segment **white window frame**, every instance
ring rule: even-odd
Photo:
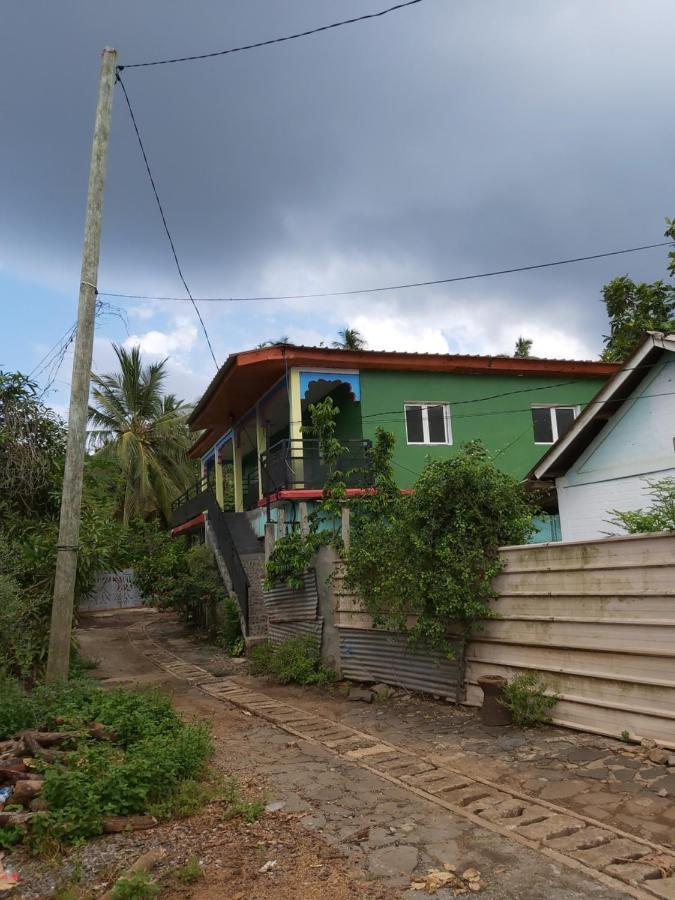
[[[547,446],[551,446],[556,443],[559,438],[557,423],[557,417],[553,414],[553,410],[560,409],[573,409],[574,419],[578,417],[580,413],[580,409],[579,405],[559,403],[560,404],[532,404],[530,409],[547,409],[549,410],[553,439],[552,441],[534,441],[534,445]],[[534,435],[534,421],[533,424],[533,437]]]
[[[449,403],[442,401],[406,401],[404,404],[404,422],[406,433],[406,444],[412,446],[449,446],[453,444],[450,411]],[[428,407],[443,407],[443,417],[445,429],[445,442],[430,442],[429,435]],[[421,407],[422,414],[423,439],[421,442],[415,441],[410,441],[408,437],[407,420],[407,411],[408,407]]]

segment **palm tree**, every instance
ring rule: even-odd
[[[366,341],[358,330],[346,327],[338,332],[338,337],[341,339],[333,342],[332,346],[337,349],[354,350],[361,350],[366,348]]]
[[[528,358],[530,355],[530,351],[534,340],[525,338],[523,336],[519,336],[516,342],[514,353],[514,358]]]
[[[124,480],[124,498],[121,514],[126,525],[134,515],[147,516],[157,511],[164,520],[168,521],[172,499],[185,488],[190,479],[191,467],[187,454],[190,441],[185,419],[190,408],[172,394],[162,394],[162,387],[166,378],[165,361],[144,365],[138,347],[129,350],[113,344],[120,368],[119,373],[100,375],[92,374],[92,405],[89,409],[89,442],[102,457],[114,460],[118,464]]]
[[[266,340],[256,345],[256,349],[260,349],[282,345],[294,346],[290,340],[287,335],[283,335],[276,339],[272,339]]]

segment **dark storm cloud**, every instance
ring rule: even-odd
[[[197,294],[258,292],[278,263],[292,283],[274,285],[279,292],[303,288],[303,271],[325,271],[338,258],[341,281],[325,288],[356,287],[348,273],[370,259],[375,284],[403,271],[424,278],[530,263],[659,240],[664,215],[673,213],[675,178],[670,59],[675,10],[670,0],[509,2],[427,0],[415,7],[376,21],[279,46],[206,62],[125,71],[124,78],[136,110],[188,279]],[[4,266],[50,279],[71,278],[77,270],[99,49],[106,44],[119,47],[121,63],[208,50],[279,34],[384,7],[385,1],[253,0],[238,4],[121,0],[113,4],[76,0],[8,4],[3,11],[3,141],[1,170]],[[639,256],[472,285],[464,289],[391,296],[383,309],[407,315],[436,310],[457,300],[517,316],[531,313],[571,330],[600,334],[605,327],[598,289],[610,276],[627,271],[649,280],[664,275],[664,254],[654,251]],[[176,291],[178,284],[120,94],[115,100],[100,284],[114,290]],[[207,310],[211,322],[223,314]]]

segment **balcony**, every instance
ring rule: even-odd
[[[321,455],[319,439],[294,440],[284,439],[273,445],[261,455],[262,480],[264,497],[282,490],[322,490],[329,475],[328,468]],[[347,488],[364,488],[371,487],[373,483],[372,466],[367,452],[372,443],[367,440],[348,440],[342,442],[346,449],[345,454],[337,461],[336,468],[342,473]]]

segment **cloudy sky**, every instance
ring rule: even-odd
[[[672,44],[675,16],[673,0],[427,0],[382,18],[293,42],[200,62],[126,70],[125,77],[188,283],[196,296],[243,296],[331,291],[430,279],[534,263],[660,241],[664,216],[675,215],[675,120],[672,90]],[[0,367],[41,373],[37,364],[75,320],[86,183],[100,51],[105,44],[118,47],[121,63],[204,52],[281,35],[384,8],[388,0],[155,0],[27,0],[4,4],[0,40],[2,139],[0,143]],[[295,342],[331,341],[345,324],[360,330],[372,348],[462,352],[509,352],[520,333],[532,338],[538,356],[596,357],[607,325],[599,291],[617,273],[648,281],[665,275],[665,249],[611,259],[451,285],[327,300],[201,305],[219,363],[231,352],[286,334]],[[99,289],[108,292],[183,296],[119,89],[114,102]],[[98,321],[94,368],[111,367],[111,342],[139,342],[148,357],[170,356],[171,386],[188,400],[197,397],[215,370],[194,312],[187,302],[112,300],[125,315],[104,315]],[[67,356],[48,397],[56,408],[66,407],[71,359]]]

